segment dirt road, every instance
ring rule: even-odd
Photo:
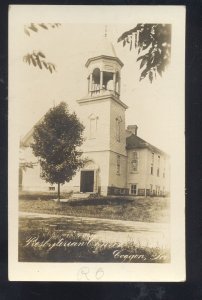
[[[169,224],[165,223],[154,223],[140,222],[130,221],[116,220],[95,218],[83,217],[65,216],[50,214],[33,213],[25,212],[20,212],[19,215],[20,218],[28,218],[32,219],[36,218],[40,219],[47,220],[49,226],[57,226],[58,224],[69,231],[71,230],[88,233],[94,234],[95,238],[101,240],[105,242],[117,242],[121,243],[134,242],[139,243],[140,246],[157,247],[155,246],[164,247],[169,247]]]

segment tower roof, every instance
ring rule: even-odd
[[[95,51],[92,52],[92,56],[88,60],[86,63],[86,67],[88,67],[89,63],[94,60],[101,58],[109,58],[113,60],[116,60],[122,67],[123,65],[123,64],[119,58],[117,56],[113,45],[109,40],[107,37],[103,37],[95,47]]]
[[[106,56],[117,57],[113,44],[109,41],[107,37],[103,37],[100,41],[99,43],[96,52],[97,50],[97,56],[104,55]]]

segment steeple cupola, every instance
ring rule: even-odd
[[[123,67],[123,63],[121,61],[116,55],[114,48],[111,42],[109,42],[106,36],[100,41],[100,45],[97,46],[96,52],[93,57],[89,58],[86,63],[86,67],[88,68],[88,92],[89,96],[93,97],[106,94],[108,93],[112,94],[118,98],[119,98],[120,94],[121,77],[120,74],[121,68]]]

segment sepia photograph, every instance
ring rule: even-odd
[[[10,280],[117,281],[185,281],[184,218],[185,187],[184,182],[184,96],[185,10],[183,6],[156,7],[136,6],[41,6],[11,5],[9,12],[9,268]]]

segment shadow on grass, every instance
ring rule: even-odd
[[[71,206],[79,206],[90,205],[94,206],[101,205],[108,205],[115,206],[119,205],[124,206],[122,205],[133,204],[131,203],[135,201],[132,199],[123,198],[119,197],[113,198],[106,198],[100,197],[102,198],[95,198],[93,199],[89,198],[85,199],[73,200],[70,199],[68,203]]]
[[[145,222],[169,222],[170,213],[169,204],[169,199],[163,198],[141,198],[131,199],[123,197],[102,197],[104,198],[84,199],[78,199],[70,200],[70,199],[66,202],[60,202],[60,203],[50,200],[39,200],[35,199],[23,200],[21,199],[19,202],[19,211],[29,212],[53,214],[62,215],[67,215],[83,217],[91,217],[107,219],[115,219],[136,221]]]

